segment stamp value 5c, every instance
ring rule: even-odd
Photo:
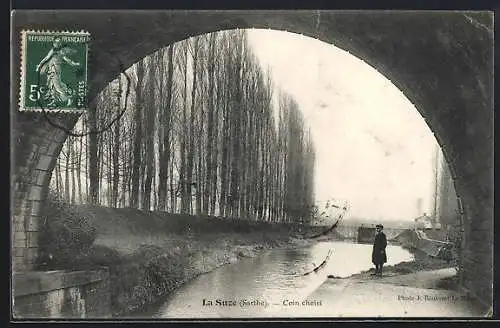
[[[21,54],[22,58],[20,96],[19,111],[26,111],[69,112],[81,112],[86,110],[87,104],[88,54],[89,50],[90,34],[86,32],[23,31],[22,32],[22,45]]]

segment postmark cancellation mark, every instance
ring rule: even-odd
[[[90,33],[83,31],[76,32],[30,31],[24,30],[22,34],[21,55],[21,77],[19,111],[26,111],[71,112],[81,112],[86,110],[87,103],[88,60]]]

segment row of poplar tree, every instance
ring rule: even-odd
[[[85,137],[68,137],[54,170],[51,186],[60,197],[71,203],[90,203],[113,207],[126,207],[182,213],[265,220],[276,222],[303,222],[308,220],[314,203],[314,178],[315,154],[310,133],[306,128],[298,105],[291,97],[274,89],[268,72],[262,69],[253,53],[244,30],[233,30],[213,33],[191,38],[161,49],[138,62],[126,71],[128,78],[122,76],[111,83],[95,99],[88,113],[83,115],[75,127],[76,131],[98,130],[109,122],[125,107],[125,114],[103,133],[91,134]]]

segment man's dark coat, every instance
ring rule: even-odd
[[[376,234],[373,247],[372,256],[372,263],[376,265],[382,264],[387,262],[387,258],[385,250],[387,245],[387,241],[386,236],[383,232],[379,232],[381,233]]]

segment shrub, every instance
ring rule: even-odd
[[[78,212],[75,207],[70,205],[63,201],[59,200],[52,195],[49,195],[44,207],[42,214],[42,220],[43,224],[40,237],[40,250],[39,265],[61,264],[65,263],[71,265],[83,253],[89,252],[96,236],[96,229],[92,224],[92,220]]]

